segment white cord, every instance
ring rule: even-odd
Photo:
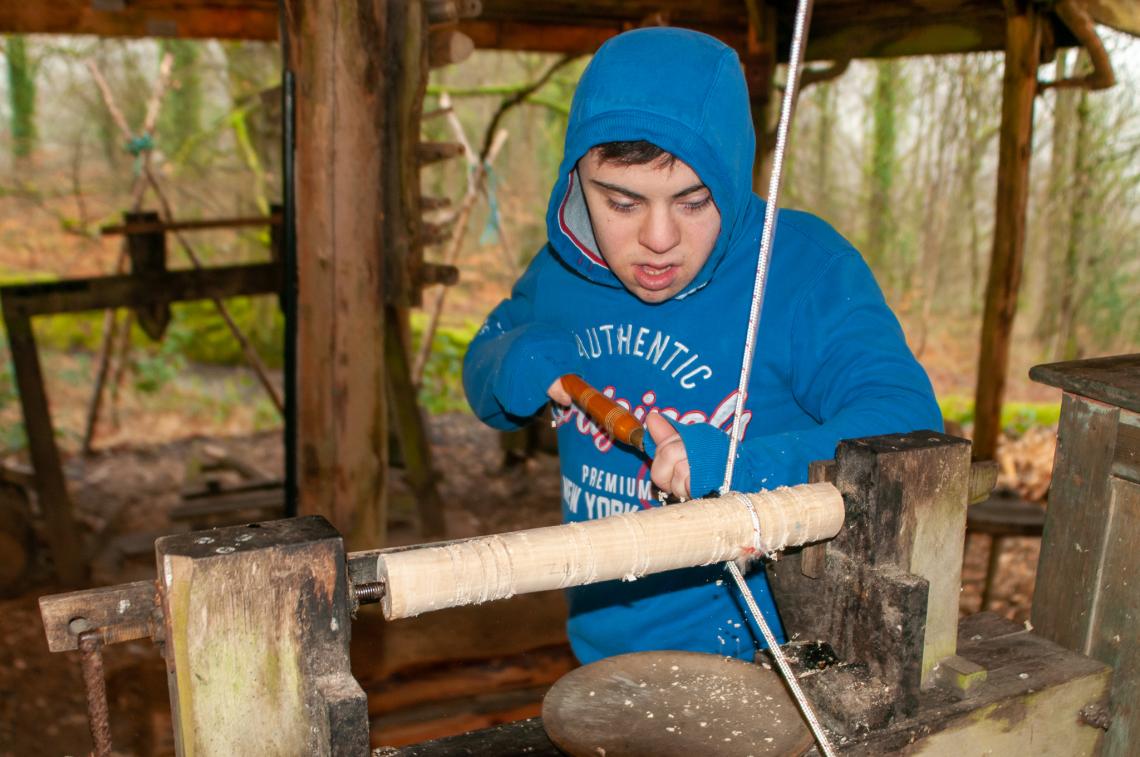
[[[794,107],[800,70],[803,62],[807,21],[811,8],[811,0],[799,0],[794,24],[785,91],[782,101],[768,195],[743,357],[724,480],[720,490],[722,497],[730,491],[741,430],[744,404],[746,399],[768,272],[772,242],[775,234],[780,182],[788,133]],[[757,624],[779,669],[811,729],[825,757],[835,757],[829,741],[755,600],[738,566],[730,560],[727,567]],[[748,500],[755,524],[757,549],[760,543],[759,521]]]

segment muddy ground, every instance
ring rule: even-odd
[[[186,527],[170,521],[169,513],[178,503],[189,460],[225,452],[272,476],[281,476],[282,456],[279,433],[265,433],[247,437],[195,438],[162,444],[104,450],[87,459],[72,458],[66,469],[93,559],[93,582],[98,585],[153,578],[153,551],[146,548],[154,535]],[[36,603],[37,597],[62,590],[52,580],[44,549],[20,595],[0,601],[0,755],[80,755],[91,750],[77,653],[48,653]],[[559,482],[556,459],[545,454],[511,467],[504,467],[498,436],[469,416],[457,414],[432,418],[431,429],[450,538],[552,524],[558,520]],[[114,646],[105,654],[113,735],[117,754],[158,755],[173,754],[163,663],[152,644],[140,641]],[[479,649],[465,647],[470,640],[456,639],[456,623],[447,619],[416,625],[414,642],[387,641],[388,655],[402,655],[392,649],[430,649],[435,657],[486,653],[509,654],[515,646],[555,649],[563,639],[557,598],[549,597],[526,609],[534,627],[520,635],[518,616],[478,621]],[[1020,622],[1028,616],[1038,547],[1036,539],[1010,539],[1005,542],[992,608]],[[962,612],[977,611],[989,538],[975,535],[968,540],[962,599]],[[394,543],[417,542],[412,503],[397,474],[393,488],[391,534]],[[399,667],[400,660],[380,661],[378,651],[369,675]],[[441,715],[435,736],[464,726]]]

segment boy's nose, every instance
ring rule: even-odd
[[[641,227],[639,235],[639,242],[648,249],[658,254],[668,252],[680,242],[680,226],[667,210],[654,208],[648,213]]]

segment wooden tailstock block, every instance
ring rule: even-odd
[[[414,616],[429,611],[511,597],[516,594],[571,587],[614,579],[633,580],[653,573],[726,561],[758,552],[767,552],[835,537],[845,521],[842,495],[829,483],[815,483],[744,495],[733,494],[589,521],[469,539],[378,554],[377,576],[387,585],[382,607],[387,620]]]

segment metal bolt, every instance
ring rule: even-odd
[[[377,603],[381,601],[385,594],[385,583],[382,581],[353,585],[352,589],[357,603],[361,605],[368,604]]]

